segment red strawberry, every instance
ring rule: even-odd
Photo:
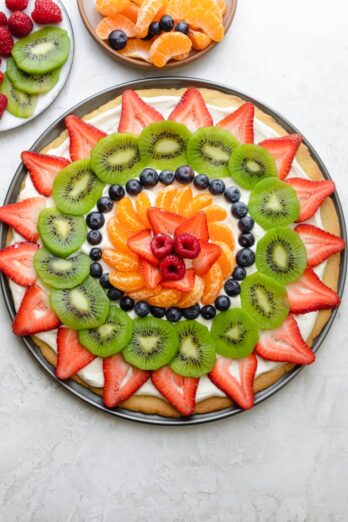
[[[50,307],[49,300],[49,296],[39,286],[35,285],[27,288],[19,309],[16,316],[12,327],[13,331],[16,335],[24,336],[31,335],[57,328],[60,324],[60,322]]]
[[[314,267],[320,264],[334,254],[344,249],[345,247],[345,241],[341,238],[325,231],[315,226],[308,224],[300,224],[294,229],[299,235],[306,248],[307,254],[307,267]]]
[[[127,244],[130,250],[143,258],[151,264],[157,266],[159,262],[152,252],[151,247],[152,235],[150,230],[144,230],[132,236],[128,239]]]
[[[195,400],[199,379],[190,377],[183,377],[176,374],[167,366],[165,366],[156,371],[152,372],[151,377],[152,382],[161,394],[174,406],[177,411],[183,415],[189,415],[193,414],[195,407]]]
[[[128,89],[123,92],[122,99],[121,115],[118,128],[118,132],[123,133],[131,133],[137,135],[139,135],[143,129],[151,123],[158,121],[162,121],[164,118],[157,110],[142,100],[142,99],[135,91]]]
[[[3,82],[4,74],[1,70],[0,73],[0,84]],[[6,107],[7,105],[7,99],[5,95],[6,101]],[[1,65],[1,61],[0,63]]]
[[[312,217],[327,197],[335,191],[335,183],[331,180],[313,181],[302,178],[289,178],[285,181],[292,186],[295,190],[300,203],[300,217],[295,221],[300,222],[305,221]]]
[[[173,289],[184,292],[188,292],[192,290],[194,286],[195,278],[195,271],[192,269],[188,269],[185,273],[184,277],[179,280],[170,281],[165,281],[162,283],[162,287],[167,288]]]
[[[68,328],[62,327],[58,329],[57,336],[57,359],[56,376],[62,380],[70,378],[83,368],[92,362],[96,357],[88,351],[85,347],[80,344],[77,332]]]
[[[302,314],[323,309],[327,309],[336,308],[340,303],[340,298],[337,293],[323,283],[311,268],[307,268],[300,278],[296,282],[292,283],[286,287],[288,295],[288,299],[290,304],[290,311],[295,314]]]
[[[7,8],[11,11],[22,11],[27,8],[28,4],[28,0],[5,0],[5,4]]]
[[[185,220],[184,218],[176,214],[154,207],[152,207],[147,210],[147,216],[150,223],[153,231],[155,235],[161,233],[175,234],[174,233],[178,226],[182,224]]]
[[[216,125],[227,130],[231,133],[243,144],[254,143],[254,106],[251,102],[247,102],[242,105],[236,110],[227,116]]]
[[[7,58],[11,53],[14,43],[12,35],[8,27],[6,26],[0,26],[0,56]]]
[[[253,387],[254,379],[257,367],[257,360],[255,355],[252,354],[247,357],[239,360],[228,359],[223,357],[218,357],[212,371],[208,375],[210,380],[220,389],[225,393],[239,406],[244,409],[249,409],[253,407],[254,403],[254,396]],[[237,367],[240,379],[238,380],[230,371],[230,367],[233,365]]]
[[[19,38],[24,37],[30,34],[33,28],[33,23],[30,17],[26,14],[20,11],[14,11],[10,16],[8,20],[8,26],[12,34],[13,35]]]
[[[22,242],[11,245],[0,251],[0,272],[2,272],[12,280],[18,284],[25,287],[33,285],[36,281],[37,277],[33,264],[33,259],[35,252],[40,248],[38,244],[27,242]]]
[[[40,212],[46,205],[45,199],[41,197],[32,197],[19,202],[0,207],[0,220],[10,226],[25,238],[26,240],[34,242],[38,239],[39,236],[37,228],[37,223]]]
[[[45,25],[48,24],[53,24],[61,22],[63,18],[62,13],[58,5],[51,0],[36,0],[35,2],[34,9],[31,15],[33,20],[37,23]]]
[[[189,234],[199,239],[204,240],[208,240],[209,236],[206,216],[204,212],[199,212],[192,217],[187,219],[179,226],[175,230],[175,238],[183,234]]]
[[[202,127],[208,127],[213,125],[213,119],[207,108],[206,104],[199,90],[191,87],[185,91],[180,100],[171,113],[168,119],[174,121],[184,124],[193,132]]]
[[[89,158],[93,148],[102,138],[106,136],[106,133],[98,129],[92,125],[86,122],[75,115],[70,115],[66,117],[65,122],[69,134],[70,144],[70,152],[71,160],[75,161],[80,159]]]
[[[131,366],[125,362],[121,354],[117,354],[103,359],[104,384],[103,397],[104,404],[108,407],[111,408],[126,400],[134,394],[150,377],[150,372],[138,369]]]
[[[143,276],[146,288],[153,289],[155,289],[161,281],[162,277],[160,270],[145,260],[141,260],[140,263],[140,268],[142,275]]]
[[[8,100],[5,94],[0,94],[0,121],[6,109],[8,104]]]
[[[275,330],[263,331],[260,336],[259,341],[255,348],[258,355],[268,360],[298,364],[312,364],[315,360],[315,355],[308,345],[306,344],[301,335],[299,328],[295,319],[292,315],[289,315],[285,322],[281,326]]]
[[[50,196],[52,192],[53,182],[59,172],[70,163],[66,158],[53,156],[27,151],[21,153],[22,160],[25,166],[28,170],[33,183],[37,191],[44,196]]]
[[[293,160],[300,145],[302,141],[302,136],[297,134],[289,135],[277,138],[269,139],[263,141],[258,144],[267,149],[272,155],[275,159],[277,168],[278,176],[280,179],[284,179],[290,171]]]
[[[197,258],[192,261],[192,265],[198,275],[203,275],[207,273],[220,256],[221,254],[221,246],[202,240],[200,240],[200,245],[201,249],[200,253]]]

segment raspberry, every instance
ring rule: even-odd
[[[170,255],[166,257],[160,264],[160,270],[163,276],[163,280],[169,280],[176,281],[183,278],[185,274],[186,270],[185,264],[184,264],[183,260],[178,257],[174,255]]]
[[[174,246],[174,242],[172,238],[167,234],[163,233],[159,233],[152,239],[151,244],[151,248],[152,252],[156,257],[161,259],[167,256],[173,252]]]
[[[20,11],[14,11],[9,18],[8,23],[9,28],[12,34],[17,37],[23,37],[28,35],[32,31],[33,27],[33,23],[30,17],[26,14]]]
[[[40,24],[58,23],[62,21],[62,14],[60,9],[57,4],[56,4],[51,0],[36,0],[35,3],[34,10],[31,15],[33,20],[37,23]]]
[[[0,26],[0,56],[4,57],[8,57],[11,53],[14,43],[11,33],[8,27],[4,26]]]
[[[27,8],[28,4],[28,0],[6,0],[5,5],[6,3],[6,7],[11,11],[22,11]]]
[[[4,13],[0,11],[0,26],[6,26],[8,22],[7,23],[7,18],[5,14],[6,13]]]
[[[193,259],[197,257],[201,249],[200,244],[197,238],[189,234],[185,233],[180,235],[175,238],[175,250],[177,254],[183,258]]]
[[[4,94],[0,94],[0,119],[1,119],[6,109],[8,103],[8,99],[7,98]]]

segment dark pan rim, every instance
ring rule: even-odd
[[[65,129],[64,118],[72,112],[80,116],[90,112],[118,96],[127,88],[139,89],[162,88],[181,88],[191,86],[218,90],[226,94],[238,96],[245,100],[253,103],[262,110],[271,115],[288,133],[300,133],[295,127],[274,110],[253,98],[238,91],[217,83],[188,77],[166,77],[162,78],[150,78],[128,82],[104,90],[84,100],[67,111],[54,122],[49,127],[34,143],[30,150],[40,150],[48,144]],[[30,337],[21,337],[22,341],[39,363],[53,379],[79,398],[101,410],[115,416],[147,424],[174,426],[191,425],[205,423],[224,418],[243,412],[242,409],[232,406],[219,411],[205,414],[196,414],[186,418],[166,417],[144,414],[120,408],[109,409],[104,406],[101,398],[88,389],[78,384],[72,380],[62,381],[55,376],[54,369],[46,360]],[[255,395],[255,405],[259,404],[279,391],[297,375],[302,370],[304,366],[297,366],[268,388]],[[4,204],[15,203],[23,179],[26,173],[24,166],[20,164],[9,187]],[[15,311],[12,296],[7,278],[1,273],[1,288],[10,317],[14,319]],[[340,271],[338,285],[338,294],[342,296],[346,277],[347,265],[347,252],[345,249],[340,256]],[[342,237],[347,243],[347,234],[342,205],[335,192],[332,197],[338,216]],[[329,331],[337,314],[337,308],[332,313],[329,320],[313,344],[313,350],[317,352]],[[331,179],[327,169],[317,153],[307,140],[303,137],[303,142],[308,148],[312,156],[326,179]],[[5,247],[8,229],[6,225],[1,225],[1,248]]]

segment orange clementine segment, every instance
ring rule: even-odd
[[[147,300],[149,304],[155,306],[168,307],[173,306],[178,303],[182,293],[176,290],[172,289],[163,289],[158,295],[151,297]]]
[[[224,28],[221,22],[220,17],[211,12],[205,9],[198,7],[197,8],[189,9],[186,14],[185,21],[189,24],[201,29],[205,33],[213,40],[217,42],[221,41],[224,36]]]
[[[204,278],[204,289],[203,294],[201,298],[201,302],[205,305],[214,303],[215,300],[218,296],[220,292],[223,282],[223,275],[219,263],[214,263]]]
[[[120,14],[113,17],[106,17],[100,21],[96,29],[96,32],[99,37],[104,40],[108,39],[111,32],[118,29],[124,31],[129,38],[135,37],[135,24],[128,18]]]
[[[96,10],[101,14],[105,16],[113,17],[128,7],[130,3],[130,0],[96,0]]]
[[[109,238],[111,242],[119,251],[127,253],[132,253],[128,247],[127,242],[128,238],[135,234],[133,232],[128,230],[121,226],[118,222],[114,216],[108,220],[107,225],[107,231]]]
[[[128,229],[134,232],[139,232],[145,228],[144,225],[134,209],[133,204],[130,198],[126,196],[119,201],[116,206],[116,217],[119,223]]]
[[[203,50],[204,49],[214,41],[209,37],[209,36],[204,33],[200,31],[197,31],[190,29],[188,35],[191,40],[192,44],[192,48],[197,51]]]
[[[190,292],[184,293],[178,304],[180,307],[185,308],[192,306],[198,302],[199,302],[203,293],[204,289],[204,283],[203,279],[199,276],[195,275],[195,280],[193,289]]]
[[[187,53],[191,50],[192,44],[190,38],[185,34],[178,32],[169,32],[167,33],[162,33],[153,43],[150,50],[150,57],[151,63],[160,68],[165,66],[168,61],[175,56],[181,55]]]
[[[120,271],[114,270],[116,271],[111,272],[109,276],[109,280],[112,285],[117,288],[125,292],[130,292],[140,290],[144,285],[144,281],[142,276],[140,272],[131,272],[133,271],[125,272]]]
[[[184,20],[187,9],[189,2],[186,0],[168,0],[168,6],[167,4],[166,14],[170,15],[174,20]]]
[[[114,268],[118,270],[123,272],[134,271],[138,271],[140,268],[138,256],[134,254],[129,253],[121,252],[111,249],[103,249],[102,255],[102,259],[105,263]]]
[[[197,212],[203,209],[212,203],[213,199],[210,195],[206,194],[198,194],[188,203],[184,210],[184,214],[182,214],[186,217],[190,217],[194,216]]]
[[[117,52],[122,55],[130,58],[141,59],[147,62],[150,62],[150,58],[149,54],[152,43],[149,41],[145,41],[138,39],[129,39],[126,46],[127,47]]]
[[[149,207],[150,209],[151,204],[149,198],[147,194],[143,192],[141,192],[141,193],[137,195],[135,202],[137,211],[140,218],[146,228],[151,228],[151,226],[147,218],[147,211]]]
[[[167,14],[167,0],[163,0],[162,2],[162,6],[160,10],[159,10],[154,18],[154,21],[160,21],[160,20],[163,16]]]
[[[143,4],[144,0],[132,0],[137,6],[141,6]]]
[[[215,2],[218,6],[221,12],[222,16],[226,13],[226,9],[227,9],[226,5],[226,1],[224,0],[214,0]]]
[[[236,263],[235,261],[235,257],[234,253],[225,242],[216,241],[215,243],[221,247],[221,252],[220,256],[217,261],[220,266],[223,275],[223,279],[225,279],[231,275]]]
[[[190,52],[186,52],[188,53],[185,53],[181,55],[173,56],[173,59],[177,61],[180,61],[186,59],[190,54]]]
[[[191,202],[192,198],[192,190],[190,186],[186,186],[185,188],[178,190],[174,197],[172,201],[171,208],[171,212],[181,215],[183,215],[185,209],[187,205]]]
[[[158,193],[155,204],[157,208],[161,208],[165,210],[171,210],[171,205],[174,198],[178,190],[177,188],[173,186],[169,186]]]
[[[129,6],[128,6],[123,10],[119,13],[128,18],[133,22],[136,23],[138,14],[138,9],[139,9],[138,5],[132,2],[130,2]]]
[[[217,205],[212,204],[204,208],[203,210],[206,216],[208,222],[218,221],[222,221],[227,218],[227,212],[224,208]]]
[[[154,19],[156,15],[163,5],[162,0],[144,0],[141,5],[138,11],[138,16],[135,28],[136,33],[137,37],[142,38],[146,36],[148,32],[149,25]]]
[[[220,8],[214,0],[190,0],[190,8],[192,9],[197,8],[201,8],[206,10],[218,17],[221,20],[222,17]]]
[[[150,297],[153,297],[158,295],[161,291],[161,287],[159,284],[155,289],[143,288],[135,292],[132,292],[128,293],[129,297],[130,297],[137,301],[142,300],[146,300]]]
[[[234,248],[234,237],[232,232],[230,228],[225,224],[217,222],[208,222],[209,237],[212,242],[221,241],[227,243],[230,249],[233,250]]]

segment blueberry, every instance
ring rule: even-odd
[[[149,168],[145,168],[141,173],[139,177],[140,181],[140,184],[144,187],[149,188],[153,187],[158,183],[159,177],[155,169]]]
[[[128,38],[125,32],[121,30],[116,30],[111,32],[108,38],[108,41],[111,48],[115,50],[120,50],[125,48],[127,44]]]
[[[113,204],[110,198],[106,196],[103,196],[98,200],[97,205],[99,212],[106,213],[111,211],[113,207]]]
[[[131,311],[134,307],[134,300],[131,298],[127,296],[123,296],[120,300],[119,305],[122,310],[127,311]]]
[[[245,203],[241,201],[236,201],[238,202],[233,203],[231,208],[231,212],[234,217],[238,219],[242,218],[246,216],[248,212],[248,208],[246,204]]]
[[[249,233],[243,233],[238,236],[238,240],[239,244],[243,247],[248,247],[252,246],[255,242],[255,238],[254,238],[253,234]]]
[[[188,165],[184,165],[179,167],[178,167],[175,172],[175,178],[179,183],[183,184],[187,184],[191,183],[194,177],[194,173],[193,169],[189,166]]]
[[[118,201],[121,199],[125,196],[125,192],[124,188],[120,185],[116,184],[114,184],[109,187],[109,195],[112,201]]]
[[[209,183],[209,192],[214,195],[219,195],[223,193],[224,193],[226,186],[225,188],[225,183],[220,179],[211,179]]]
[[[153,316],[157,318],[163,318],[166,313],[166,312],[165,308],[161,307],[154,306],[150,306],[150,311]]]
[[[149,40],[153,38],[155,36],[160,35],[162,30],[161,29],[160,24],[157,20],[157,22],[152,22],[149,26],[148,32],[146,37],[142,38],[142,40]]]
[[[94,261],[97,261],[101,259],[102,255],[102,251],[100,248],[96,247],[95,247],[91,249],[89,254],[90,258]]]
[[[90,275],[95,278],[100,278],[103,272],[103,269],[100,263],[96,262],[92,262],[90,266]]]
[[[188,308],[184,308],[182,311],[183,316],[187,319],[190,320],[196,319],[199,316],[200,312],[200,308],[199,304],[196,304]]]
[[[247,276],[245,268],[240,266],[236,266],[233,271],[232,276],[234,279],[240,281],[242,280]]]
[[[174,172],[170,170],[164,170],[160,172],[159,176],[159,180],[162,184],[167,185],[169,185],[173,183],[175,176]]]
[[[127,181],[126,186],[126,190],[129,195],[134,196],[138,195],[142,190],[142,187],[138,179],[131,179]]]
[[[201,310],[201,314],[203,318],[208,320],[214,318],[216,314],[216,310],[214,306],[212,305],[204,305]]]
[[[239,201],[241,194],[240,190],[236,187],[235,186],[231,186],[225,189],[224,196],[226,200],[232,203]]]
[[[160,28],[165,32],[170,32],[174,27],[174,21],[172,17],[168,15],[164,15],[160,20]]]
[[[180,32],[187,35],[189,30],[189,26],[186,22],[182,21],[178,22],[174,29],[175,31]]]
[[[182,314],[182,310],[180,308],[176,307],[171,307],[167,309],[166,316],[167,320],[168,320],[171,322],[178,322],[181,318]]]
[[[86,222],[88,227],[93,230],[96,230],[102,228],[105,223],[105,218],[103,214],[99,212],[93,212],[89,213],[86,218]]]
[[[200,190],[207,189],[209,185],[209,180],[208,176],[200,174],[195,177],[193,182],[195,187]]]
[[[231,302],[228,296],[222,295],[215,300],[215,307],[220,311],[224,311],[228,310],[231,304]]]
[[[249,216],[245,216],[239,220],[238,225],[239,229],[243,232],[250,232],[254,226],[254,222],[253,218]]]
[[[239,295],[241,290],[238,281],[232,279],[228,279],[225,283],[224,285],[224,289],[227,295],[233,297]]]
[[[135,313],[140,317],[144,317],[148,315],[150,311],[150,308],[147,302],[145,301],[140,301],[135,304],[134,309]]]
[[[112,286],[109,281],[109,274],[107,273],[103,273],[100,278],[100,283],[103,288],[107,289],[112,288]]]
[[[237,252],[236,256],[236,260],[239,266],[246,267],[248,267],[252,265],[255,261],[255,253],[251,250],[248,248],[244,248]]]
[[[123,296],[124,292],[116,288],[110,288],[107,293],[108,298],[112,301],[116,301],[118,300]]]
[[[102,241],[102,235],[100,231],[98,230],[92,230],[88,232],[87,237],[87,241],[92,245],[97,245],[101,243]]]

